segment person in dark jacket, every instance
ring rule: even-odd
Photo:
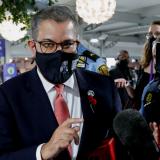
[[[114,80],[118,89],[122,104],[123,108],[124,109],[128,108],[132,108],[133,102],[132,97],[133,99],[133,93],[132,93],[133,88],[132,73],[131,69],[128,67],[129,61],[129,55],[128,51],[124,50],[121,50],[118,55],[117,58],[117,63],[114,69],[113,67],[109,72],[110,75]]]

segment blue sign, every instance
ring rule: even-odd
[[[5,40],[4,39],[0,39],[0,57],[5,57]]]
[[[17,76],[17,72],[16,65],[15,63],[6,63],[8,64],[4,64],[3,67],[3,80],[6,81],[9,79],[13,78],[13,77]]]

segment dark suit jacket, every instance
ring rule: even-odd
[[[0,160],[36,160],[36,149],[39,144],[47,142],[50,138],[55,130],[58,126],[57,122],[50,103],[47,95],[39,78],[37,74],[36,67],[30,71],[5,82],[5,83],[0,86]],[[121,110],[120,100],[118,96],[114,86],[114,82],[108,76],[104,76],[91,72],[83,70],[77,69],[76,74],[77,79],[80,93],[82,110],[83,112],[84,122],[81,140],[78,153],[77,159],[83,160],[87,153],[95,149],[104,139],[107,135],[112,125],[112,121],[117,112]],[[94,98],[98,101],[94,109],[95,112],[92,111],[89,105],[88,94],[88,90],[93,90],[95,94]],[[58,159],[68,160],[68,154],[66,150],[59,155]]]

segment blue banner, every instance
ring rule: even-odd
[[[5,40],[4,39],[0,39],[0,57],[5,57]]]
[[[3,67],[3,81],[7,81],[7,80],[12,78],[16,76],[17,76],[17,72],[16,65],[15,63],[6,63],[8,64],[4,64]]]

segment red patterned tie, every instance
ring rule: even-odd
[[[56,95],[55,102],[54,100],[55,111],[55,115],[59,125],[61,125],[66,119],[70,117],[69,114],[68,106],[67,105],[62,95],[64,87],[64,85],[60,84],[56,85],[55,84]]]
[[[55,85],[56,95],[56,97],[54,103],[55,111],[55,115],[59,125],[61,125],[66,119],[70,117],[68,107],[62,95],[64,87],[64,85],[62,84],[57,84],[59,85]],[[69,145],[68,150],[69,151],[71,158],[72,156],[72,149],[71,145]]]

